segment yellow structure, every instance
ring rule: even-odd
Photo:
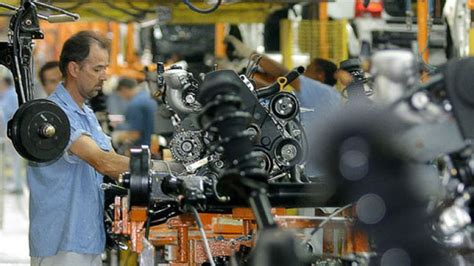
[[[83,0],[78,1],[66,0],[54,0],[46,2],[54,5],[79,14],[81,17],[81,21],[95,21],[99,20],[116,21],[125,23],[133,21],[144,21],[152,19],[163,19],[163,22],[179,24],[204,24],[227,23],[235,24],[242,23],[257,23],[262,22],[266,19],[267,15],[284,6],[284,1],[241,1],[234,3],[224,3],[214,12],[210,14],[200,14],[191,10],[179,0]],[[211,7],[203,2],[195,1],[192,3],[197,7],[205,9]],[[19,0],[4,0],[3,3],[18,6],[20,2]],[[158,6],[162,12],[156,13]]]
[[[346,28],[347,22],[346,20],[338,20],[323,22],[312,20],[306,20],[301,22],[298,28],[298,47],[301,52],[309,53],[311,59],[317,57],[328,59],[338,63],[348,58],[348,36]],[[324,38],[325,42],[321,42],[321,29],[325,30]]]
[[[317,58],[324,58],[332,61],[337,64],[348,58],[348,34],[346,30],[347,20],[337,20],[322,22],[315,20],[304,20],[297,22],[292,22],[288,20],[283,20],[280,27],[281,31],[280,35],[281,51],[283,58],[283,64],[289,68],[293,68],[291,56],[296,53],[308,54],[310,59]]]
[[[474,56],[474,28],[470,28],[469,33],[469,54],[470,56]]]

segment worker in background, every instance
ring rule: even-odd
[[[125,123],[124,127],[119,127],[117,131],[114,132],[113,137],[114,143],[121,144],[126,144],[133,146],[150,145],[151,140],[151,136],[154,132],[155,128],[155,118],[158,106],[156,102],[151,98],[149,92],[140,89],[137,85],[136,80],[124,77],[119,80],[116,90],[118,93],[124,100],[128,102],[127,108],[125,112]]]
[[[335,75],[336,78],[343,87],[347,87],[351,82],[352,84],[353,79],[352,75],[347,71],[342,69],[338,69]]]
[[[0,107],[3,112],[3,121],[7,122],[11,119],[18,108],[19,107],[18,102],[17,94],[15,90],[13,79],[12,75],[9,69],[1,65],[0,66]]]
[[[334,63],[324,59],[316,58],[307,66],[304,74],[290,84],[293,88],[302,108],[307,109],[314,110],[314,113],[323,113],[330,110],[339,108],[341,104],[341,96],[333,86],[337,83],[336,77],[337,67]],[[277,62],[262,54],[258,65],[268,74],[274,77],[275,79],[281,76],[285,76],[290,70]],[[235,48],[236,54],[244,58],[249,58],[256,53],[255,50],[249,47],[233,36],[227,36],[226,41],[230,42]]]
[[[45,64],[40,68],[39,75],[40,81],[42,85],[43,89],[47,96],[51,95],[53,93],[57,86],[62,80],[62,75],[59,66],[59,62],[57,61],[50,61]]]
[[[7,124],[10,119],[12,119],[19,106],[17,97],[11,72],[5,66],[0,66],[0,108],[2,116],[0,117],[0,121],[2,132],[0,133],[0,137],[5,144],[4,155],[2,155],[11,168],[13,170],[9,180],[8,178],[5,187],[7,192],[18,194],[22,193],[22,185],[24,182],[24,172],[23,174],[24,167],[23,160],[16,151],[10,140],[6,136]]]
[[[117,90],[113,90],[108,96],[107,94],[106,105],[106,110],[108,114],[116,115],[120,115],[124,116],[127,108],[128,102],[125,100],[118,94]]]
[[[300,103],[302,122],[304,127],[310,144],[314,142],[315,138],[314,129],[327,121],[327,117],[341,108],[342,104],[341,94],[333,87],[337,82],[336,78],[337,66],[333,63],[324,59],[316,58],[306,67],[306,71],[290,84],[293,88],[294,92]],[[259,67],[263,69],[268,74],[276,78],[286,75],[290,70],[277,62],[264,55],[260,55]],[[249,47],[233,36],[227,36],[225,40],[234,46],[236,54],[244,58],[249,58],[256,54],[255,50]],[[314,176],[320,173],[309,164],[306,173],[310,176]]]
[[[64,44],[60,57],[60,69],[64,79],[48,98],[59,106],[66,114],[69,120],[71,132],[68,146],[62,156],[55,161],[46,163],[28,163],[28,183],[30,190],[30,226],[29,230],[31,265],[102,265],[101,254],[105,250],[104,205],[104,191],[100,188],[104,175],[116,178],[129,169],[129,158],[115,153],[107,136],[103,133],[93,112],[84,102],[98,94],[107,78],[106,71],[109,64],[109,40],[92,31],[82,31],[69,38]]]
[[[311,121],[310,117],[313,118],[338,109],[341,105],[341,94],[333,87],[337,82],[336,78],[337,66],[333,63],[324,59],[316,58],[308,65],[304,74],[290,84],[293,88],[295,94],[300,102],[300,106],[304,111],[308,110],[312,112],[303,112],[303,123]],[[286,67],[262,54],[258,65],[268,74],[275,78],[286,75],[289,71]],[[226,40],[234,45],[237,55],[249,59],[251,55],[256,54],[255,50],[249,47],[233,36],[227,36]]]

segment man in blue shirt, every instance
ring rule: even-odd
[[[2,110],[3,115],[0,119],[6,123],[11,119],[18,108],[18,103],[17,96],[11,75],[11,72],[5,67],[1,66],[2,68],[0,75],[0,107]]]
[[[0,75],[0,131],[0,138],[2,138],[5,143],[5,148],[4,155],[10,163],[12,170],[12,175],[10,180],[6,184],[6,191],[13,193],[22,193],[22,185],[24,182],[24,176],[23,172],[24,166],[23,161],[19,154],[15,150],[13,145],[10,140],[6,138],[7,126],[8,121],[13,117],[18,107],[18,101],[11,73],[5,66],[1,66]]]
[[[13,85],[13,81],[11,77],[11,72],[5,67],[0,65],[0,129],[1,129],[0,133],[0,137],[6,137],[7,127],[8,122],[13,116],[15,112],[18,108],[18,104],[17,95],[15,89]]]
[[[71,125],[71,134],[69,143],[62,157],[52,162],[39,164],[30,162],[28,169],[28,183],[30,190],[30,252],[32,265],[102,265],[100,255],[105,249],[105,233],[103,221],[104,193],[100,188],[104,174],[116,178],[128,169],[129,159],[114,152],[109,139],[103,132],[92,110],[84,102],[97,95],[107,78],[106,71],[109,64],[109,43],[107,39],[91,31],[83,31],[74,35],[65,42],[60,58],[60,69],[65,81],[59,84],[53,94],[47,98],[58,104],[67,115]]]
[[[44,92],[47,96],[51,95],[54,91],[59,83],[62,81],[62,74],[59,67],[59,62],[57,61],[50,61],[46,63],[41,67],[38,75]]]
[[[127,108],[125,114],[126,130],[114,134],[114,140],[120,143],[123,142],[129,143],[134,146],[150,145],[151,136],[154,132],[155,126],[155,118],[157,111],[157,103],[152,99],[147,91],[141,90],[137,87],[137,83],[135,80],[128,78],[121,78],[118,83],[117,87],[117,91],[120,96],[128,102]]]

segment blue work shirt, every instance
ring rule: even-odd
[[[2,111],[2,117],[0,117],[0,121],[4,126],[4,131],[0,135],[6,135],[6,126],[7,122],[11,119],[18,108],[18,103],[17,94],[15,90],[14,86],[9,86],[6,91],[2,92],[0,92],[0,108]]]
[[[53,256],[59,251],[66,251],[89,254],[99,254],[103,252],[105,247],[105,232],[103,220],[104,204],[104,192],[99,188],[104,176],[87,163],[69,151],[70,145],[76,141],[81,135],[87,135],[94,139],[100,148],[107,151],[111,150],[110,139],[103,132],[92,110],[84,104],[81,110],[61,82],[54,93],[47,98],[56,103],[66,114],[71,125],[71,136],[66,150],[60,158],[53,162],[39,164],[30,162],[27,171],[30,194],[30,228],[29,232],[30,248],[30,255],[36,257]]]
[[[128,102],[125,100],[115,92],[108,96],[106,101],[107,111],[110,114],[117,114],[124,115],[128,105]]]
[[[295,93],[300,103],[300,107],[303,108],[302,119],[303,125],[309,128],[315,123],[324,122],[324,119],[331,113],[338,110],[342,107],[341,95],[335,88],[328,85],[302,75],[299,77],[300,83],[300,91]]]
[[[310,154],[308,154],[307,163],[305,167],[305,173],[309,176],[317,176],[321,174],[315,165],[312,164],[312,156],[311,151],[316,150],[313,144],[317,141],[316,128],[324,125],[330,115],[338,111],[342,106],[341,95],[336,89],[328,85],[302,75],[299,77],[300,83],[300,92],[294,92],[300,103],[300,108],[302,109],[301,116],[302,123],[305,130],[308,141]]]
[[[127,125],[129,130],[138,131],[140,132],[140,138],[133,144],[138,146],[145,145],[150,145],[151,140],[151,136],[154,132],[155,126],[155,117],[157,114],[157,103],[150,96],[146,91],[141,91],[134,96],[130,101],[125,113],[125,117]]]

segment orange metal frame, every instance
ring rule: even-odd
[[[255,218],[251,210],[246,208],[234,208],[231,214],[223,214],[199,213],[208,240],[212,256],[230,256],[242,246],[253,247],[257,228]],[[190,214],[184,214],[169,219],[165,224],[151,227],[148,239],[153,245],[158,247],[169,246],[173,247],[171,265],[188,265],[201,264],[207,261],[204,245],[194,219]],[[113,227],[113,233],[129,236],[132,251],[140,253],[143,247],[141,241],[144,236],[146,217],[146,208],[133,207],[129,210],[127,197],[122,198],[116,197],[114,206],[115,212]],[[351,222],[329,223],[325,227],[323,239],[323,254],[335,254],[336,249],[334,242],[336,230],[343,230],[346,240],[338,250],[344,255],[359,253],[367,253],[369,249],[368,239],[366,235],[352,228]],[[297,219],[292,216],[286,216],[286,209],[271,209],[280,228],[289,228],[293,230],[311,228],[320,224],[321,220]],[[346,216],[352,216],[352,211],[342,214]]]
[[[328,43],[329,45],[328,36],[328,29],[327,27],[329,19],[328,14],[328,5],[327,0],[321,0],[319,3],[319,11],[320,33],[320,46],[321,48],[319,57],[324,59],[328,59],[329,57],[329,50]]]
[[[429,62],[429,58],[428,37],[428,18],[429,14],[428,11],[429,7],[428,4],[428,0],[417,0],[417,13],[418,33],[417,37],[418,43],[418,47],[419,51],[422,55],[423,60],[427,63]]]
[[[105,35],[109,35],[111,40],[110,63],[108,71],[110,75],[126,76],[140,80],[144,79],[143,66],[135,52],[134,39],[134,33],[135,29],[133,23],[127,24],[127,33],[125,37],[121,36],[120,31],[120,24],[116,22],[78,22],[70,23],[52,24],[42,21],[40,26],[45,34],[45,40],[36,40],[36,52],[38,56],[43,61],[37,63],[43,64],[47,61],[54,60],[59,60],[61,50],[64,43],[69,37],[78,32],[84,30],[90,30],[97,31]],[[124,54],[125,61],[124,64],[119,64],[118,57],[120,53]]]
[[[105,35],[109,35],[111,40],[110,63],[108,71],[109,75],[125,76],[139,80],[143,80],[145,76],[143,71],[144,67],[141,63],[139,58],[136,53],[134,36],[135,30],[134,23],[128,23],[126,36],[121,36],[120,27],[120,23],[116,22],[78,22],[70,23],[52,24],[45,22],[41,22],[41,28],[45,34],[45,39],[36,41],[36,52],[41,60],[40,65],[52,60],[59,60],[61,50],[63,44],[69,37],[78,32],[84,30],[92,30],[100,32]],[[226,23],[216,23],[215,39],[215,55],[218,57],[225,57],[226,46],[224,40]],[[117,61],[120,54],[124,55],[125,62],[121,64]]]

